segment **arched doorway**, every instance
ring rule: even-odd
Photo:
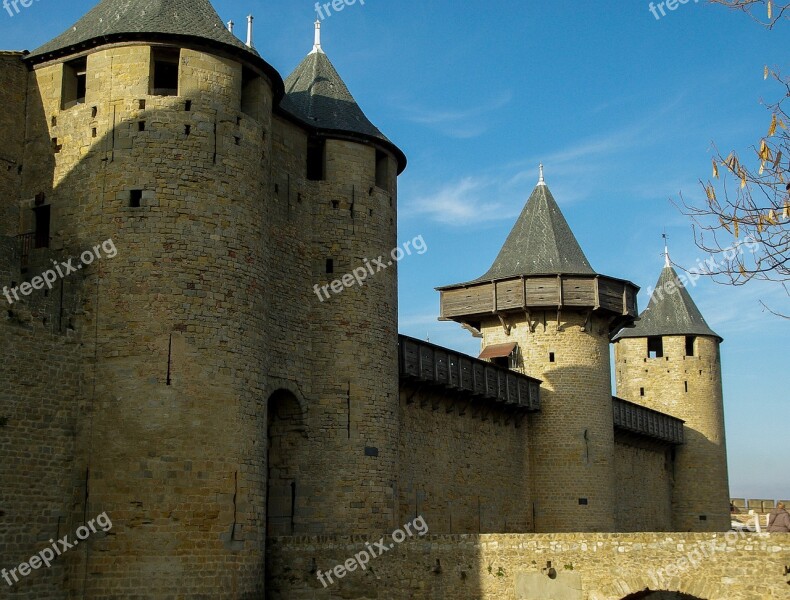
[[[293,535],[299,533],[297,502],[299,492],[299,476],[300,460],[306,435],[303,411],[297,398],[288,390],[278,390],[271,395],[268,402],[268,464],[267,499],[267,536],[273,537]]]

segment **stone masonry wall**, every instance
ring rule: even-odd
[[[672,474],[672,451],[668,449],[638,447],[629,443],[619,442],[615,433],[615,468],[617,487],[615,515],[617,532],[629,532],[648,531],[653,532],[672,531],[672,491],[673,487]]]
[[[15,237],[19,233],[19,198],[22,164],[22,153],[24,145],[26,88],[27,69],[21,59],[21,54],[0,52],[0,129],[3,133],[3,144],[0,150],[0,287],[5,286],[18,279],[18,266],[15,255],[17,247]],[[7,302],[3,296],[0,300],[3,305]]]
[[[111,239],[118,254],[98,260],[68,278],[76,303],[70,326],[86,340],[84,368],[91,385],[84,391],[89,418],[76,425],[74,495],[67,531],[105,511],[113,522],[111,535],[92,538],[68,559],[68,592],[93,598],[130,597],[144,588],[153,596],[172,594],[230,594],[241,599],[263,593],[266,462],[265,372],[268,353],[264,342],[266,253],[261,223],[268,186],[271,92],[263,78],[259,121],[240,111],[241,63],[192,49],[181,49],[179,96],[149,95],[151,47],[132,44],[89,53],[86,102],[66,109],[61,106],[63,66],[57,63],[40,65],[31,78],[23,198],[43,192],[52,208],[51,257],[66,260]],[[139,208],[131,205],[132,190],[143,191]]]
[[[558,317],[557,310],[533,313],[533,332],[524,317],[512,318],[510,336],[506,333],[499,320],[490,319],[482,324],[483,345],[518,342],[519,350],[517,370],[541,380],[541,411],[529,416],[531,471],[536,532],[577,531],[615,531],[614,512],[615,498],[613,420],[608,336],[606,320],[596,315],[592,317],[589,330],[585,331],[585,315],[565,310]]]
[[[74,533],[69,524],[70,511],[75,498],[75,438],[79,420],[87,418],[83,401],[85,384],[82,378],[81,345],[77,336],[50,334],[41,324],[21,323],[15,318],[8,318],[3,310],[0,321],[0,480],[0,568],[10,571],[48,545],[48,540]],[[62,584],[65,572],[65,559],[56,561],[51,569],[42,568],[26,577],[8,575],[14,585],[10,588],[6,579],[0,579],[0,596],[18,599],[66,598],[66,591]]]
[[[464,407],[462,403],[455,403],[441,392],[422,391],[409,386],[401,386],[401,424],[399,482],[399,521],[403,523],[422,514],[433,533],[527,532],[533,530],[530,489],[528,429],[526,417],[517,418],[496,406],[486,415],[476,407]]]
[[[693,356],[686,356],[686,336],[664,336],[663,341],[663,357],[648,358],[646,338],[622,338],[615,343],[617,394],[624,399],[670,414],[685,421],[685,443],[677,448],[674,472],[675,485],[673,492],[673,529],[680,531],[724,531],[729,529],[729,498],[720,357],[717,338],[696,336]]]
[[[620,600],[646,590],[663,590],[683,593],[704,600],[776,600],[788,598],[788,576],[783,574],[790,554],[790,534],[759,535],[730,533],[726,534],[665,534],[649,533],[621,534],[435,535],[409,538],[369,561],[364,571],[357,566],[340,579],[335,573],[324,588],[316,575],[332,573],[336,566],[343,565],[376,541],[357,537],[283,538],[272,540],[266,558],[275,584],[269,591],[273,600],[368,599],[411,600]],[[557,574],[549,577],[548,561]]]

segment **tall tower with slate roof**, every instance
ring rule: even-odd
[[[720,355],[719,348],[722,338],[709,327],[671,263],[667,251],[666,260],[647,307],[634,327],[622,330],[614,338],[617,392],[624,399],[672,415],[685,421],[685,443],[675,450],[673,481],[673,524],[676,531],[724,531],[729,529],[729,494]]]
[[[441,318],[458,322],[482,338],[482,356],[542,380],[541,412],[530,416],[524,434],[530,438],[530,477],[520,485],[530,485],[533,505],[524,509],[533,511],[536,532],[613,531],[615,497],[613,420],[609,349],[610,335],[635,320],[637,287],[629,282],[597,274],[590,265],[545,182],[541,166],[540,179],[491,268],[480,279],[441,288]]]
[[[1,261],[5,284],[22,281],[111,239],[117,252],[62,279],[52,293],[39,290],[9,311],[20,324],[33,306],[36,327],[60,343],[54,351],[25,327],[14,329],[11,372],[2,371],[4,415],[18,445],[3,444],[3,461],[31,471],[3,488],[3,509],[14,516],[1,524],[7,561],[22,562],[38,541],[65,535],[104,511],[114,520],[112,532],[91,537],[49,571],[44,570],[19,585],[21,597],[61,597],[49,593],[67,580],[67,594],[91,597],[263,597],[266,535],[360,534],[393,531],[398,441],[397,270],[394,265],[366,283],[319,300],[314,291],[397,246],[397,176],[405,167],[406,156],[367,119],[323,51],[317,35],[315,47],[285,84],[276,70],[228,30],[208,0],[103,0],[66,32],[27,55],[2,56],[2,62],[16,61],[15,80],[28,87],[14,114],[27,112],[9,132],[15,180],[4,174],[2,186],[13,190],[13,226],[4,223],[4,241],[36,227],[37,238],[23,270],[12,271]],[[43,354],[46,391],[32,390],[27,375]],[[45,446],[51,461],[24,461]],[[29,481],[41,481],[46,503],[28,488]],[[47,228],[34,220],[46,211]]]

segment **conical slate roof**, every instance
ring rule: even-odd
[[[647,307],[640,316],[634,327],[621,330],[613,339],[657,336],[680,335],[697,335],[714,337],[723,340],[708,325],[672,266],[668,264],[662,271]]]
[[[208,0],[103,0],[75,24],[59,36],[35,50],[27,57],[32,59],[66,54],[73,49],[116,41],[120,39],[139,38],[143,34],[150,34],[196,38],[234,48],[258,57],[257,52],[247,46],[228,30]]]
[[[595,274],[558,206],[548,187],[541,178],[541,182],[536,186],[498,255],[489,271],[476,281],[492,280],[520,276],[570,274]]]
[[[353,97],[332,63],[323,51],[318,46],[308,55],[285,81],[285,96],[280,104],[281,108],[300,121],[312,127],[329,132],[354,134],[380,142],[391,150],[398,159],[400,172],[404,169],[406,164],[406,157],[366,116]]]

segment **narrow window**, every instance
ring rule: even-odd
[[[334,272],[334,260],[330,258],[326,260],[326,273],[329,274],[333,274]]]
[[[190,112],[192,107],[192,102],[191,100],[187,100],[186,102],[185,100],[185,112]]]
[[[139,208],[141,205],[142,195],[143,191],[138,189],[130,190],[130,195],[129,206],[133,208]]]
[[[151,95],[166,96],[178,96],[178,90],[180,50],[173,48],[153,48],[151,58],[150,91]]]
[[[554,363],[555,361],[555,354],[554,352],[550,352],[549,355],[549,361],[550,363]]]
[[[662,337],[658,336],[648,337],[647,341],[648,349],[647,347],[648,354],[648,358],[659,358],[663,357],[663,342]]]
[[[61,108],[66,109],[85,102],[87,75],[87,60],[85,57],[64,63],[63,67],[62,82]]]
[[[146,101],[145,99],[141,99],[138,101],[138,105],[140,110],[144,110],[146,107]]]
[[[306,175],[308,180],[315,181],[321,181],[325,179],[325,141],[321,139],[313,138],[308,140],[307,153]]]
[[[146,127],[146,122],[144,121],[139,121],[138,124],[138,131],[142,132],[145,131]]]
[[[643,397],[645,396],[645,389],[646,388],[642,387],[640,389],[640,396]]]
[[[35,248],[48,248],[50,235],[51,211],[50,213],[51,205],[33,207],[35,218]]]
[[[689,390],[688,381],[684,381],[685,392],[688,393]]]
[[[386,152],[378,150],[376,152],[376,186],[382,189],[389,190],[389,158]]]
[[[685,341],[686,351],[686,355],[691,357],[695,356],[694,351],[696,337],[692,336],[686,336]]]

